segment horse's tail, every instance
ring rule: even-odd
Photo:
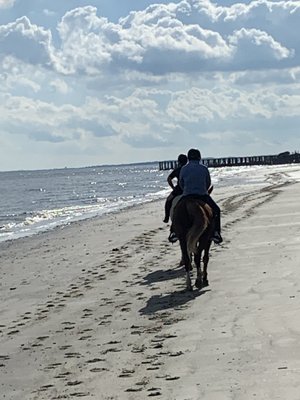
[[[189,230],[187,234],[187,249],[189,254],[196,253],[199,240],[208,227],[210,222],[211,216],[211,210],[207,206],[203,204],[199,204],[199,202],[192,202],[187,205],[187,210],[191,220],[192,220],[192,225]]]

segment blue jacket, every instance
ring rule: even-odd
[[[183,191],[183,196],[195,194],[198,195],[204,195],[208,194],[208,189],[211,185],[211,179],[209,171],[207,167],[202,164],[197,160],[190,160],[186,165],[181,168],[179,179],[179,184]]]

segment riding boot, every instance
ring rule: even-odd
[[[215,244],[219,244],[223,242],[223,239],[221,235],[221,227],[220,214],[215,214],[214,219],[215,226],[215,230],[213,234],[212,239],[213,240]]]
[[[165,203],[165,217],[163,221],[163,222],[167,223],[169,220],[170,214],[172,203],[173,198],[169,199],[168,197]]]
[[[221,233],[221,220],[220,213],[216,213],[218,214],[215,214],[214,218],[215,226],[215,231],[219,233],[220,235]]]

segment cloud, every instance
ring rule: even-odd
[[[249,85],[259,85],[263,82],[265,86],[269,85],[271,88],[273,84],[274,85],[281,85],[296,84],[300,77],[300,70],[299,66],[294,68],[291,68],[279,70],[272,70],[250,71],[246,71],[234,73],[230,75],[230,81],[234,84],[242,86]]]
[[[53,79],[49,84],[53,89],[59,93],[63,94],[67,94],[69,92],[69,88],[67,84],[64,80],[60,79]]]
[[[271,67],[277,64],[278,65],[277,61],[281,61],[289,58],[293,58],[295,53],[293,49],[291,51],[277,42],[269,35],[265,32],[255,29],[248,29],[242,28],[241,30],[237,31],[231,36],[229,37],[229,41],[235,49],[236,70],[242,70],[246,68],[255,70],[256,69]]]
[[[101,16],[101,10],[91,6],[77,8],[67,11],[58,22],[53,17],[45,19],[46,2],[39,13],[32,13],[0,26],[0,134],[3,145],[2,152],[12,142],[23,153],[22,147],[30,146],[27,153],[41,151],[48,160],[48,165],[59,158],[67,165],[65,154],[69,154],[70,166],[73,155],[77,165],[95,164],[100,161],[109,163],[173,157],[199,142],[204,155],[259,154],[265,145],[267,152],[280,151],[280,146],[300,147],[300,139],[297,129],[300,123],[299,108],[300,44],[297,33],[300,9],[298,1],[276,1],[260,0],[223,7],[206,0],[185,0],[177,3],[155,4],[141,11],[133,11],[115,23]],[[59,7],[52,4],[47,9],[51,8],[58,19]]]
[[[27,17],[18,18],[15,22],[0,26],[0,53],[10,55],[32,64],[39,64],[63,74],[77,74],[94,76],[111,73],[122,74],[126,71],[139,71],[147,74],[162,75],[173,73],[184,73],[212,71],[231,71],[248,69],[279,68],[293,67],[299,64],[300,45],[296,27],[299,21],[300,11],[299,1],[275,2],[259,0],[246,4],[236,4],[229,7],[217,6],[207,0],[185,0],[179,3],[155,4],[142,11],[132,12],[117,23],[112,23],[106,18],[97,15],[97,9],[91,6],[81,7],[67,12],[62,18],[57,27],[60,38],[60,47],[54,45],[51,31],[31,23]]]
[[[25,16],[24,16],[9,24],[0,26],[0,54],[12,56],[22,61],[32,64],[40,64],[46,67],[52,64],[52,36],[51,31],[30,23],[29,19]]]
[[[0,63],[0,75],[1,87],[2,91],[11,91],[16,90],[22,92],[22,91],[30,93],[37,93],[41,90],[40,79],[40,73],[36,69],[32,70],[32,66],[17,60],[11,56],[7,56],[3,58],[2,63]]]
[[[14,4],[16,0],[0,0],[0,10],[1,8],[4,9],[13,7]]]
[[[0,112],[2,129],[14,134],[22,134],[29,137],[33,140],[55,142],[59,140],[67,142],[77,141],[87,137],[102,138],[118,138],[122,141],[135,147],[148,146],[155,147],[164,146],[183,141],[183,137],[193,137],[195,133],[222,132],[249,129],[253,130],[272,129],[272,122],[274,118],[285,121],[287,126],[299,119],[300,98],[298,94],[299,87],[295,84],[291,87],[270,90],[266,87],[242,88],[232,88],[230,80],[211,88],[202,88],[194,85],[188,89],[182,90],[157,90],[149,88],[137,89],[128,95],[116,96],[107,96],[102,99],[94,97],[85,97],[83,103],[76,105],[68,104],[58,105],[37,99],[32,99],[22,96],[13,96],[9,94],[2,94]]]
[[[48,9],[44,9],[43,12],[47,17],[53,17],[57,14],[56,13],[55,11],[52,11]]]

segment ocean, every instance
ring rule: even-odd
[[[166,198],[170,191],[166,180],[170,171],[159,171],[157,162],[152,163],[109,166],[102,166],[30,171],[16,171],[0,172],[0,242],[28,236],[79,220],[90,218],[122,210],[132,206]],[[242,185],[263,182],[266,178],[265,173],[259,174],[259,171],[266,171],[269,167],[254,166],[250,167],[236,167],[214,168],[210,170],[213,184],[219,186]]]

